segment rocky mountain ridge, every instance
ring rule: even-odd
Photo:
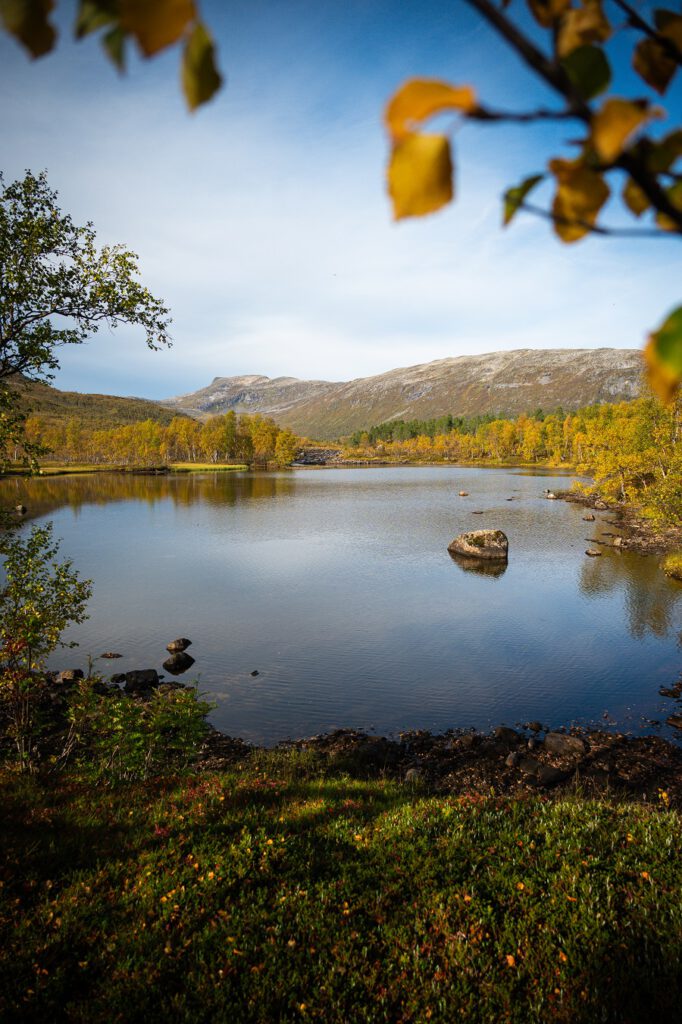
[[[208,387],[160,402],[164,407],[199,418],[229,411],[267,415],[301,435],[321,439],[334,438],[388,420],[491,413],[515,415],[541,407],[547,412],[560,406],[567,410],[588,404],[629,400],[640,394],[642,363],[639,349],[591,349],[517,350],[448,358],[404,368],[395,369],[379,375],[342,382],[251,375],[216,377]]]

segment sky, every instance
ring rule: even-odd
[[[120,76],[104,58],[97,39],[73,42],[74,2],[58,3],[60,36],[56,52],[31,62],[12,38],[0,34],[0,166],[7,181],[45,169],[62,206],[78,222],[93,221],[100,244],[123,243],[139,255],[143,282],[171,308],[173,348],[156,354],[146,349],[141,328],[102,329],[88,344],[62,350],[55,383],[61,389],[158,398],[195,391],[216,377],[248,374],[345,381],[440,358],[518,348],[636,348],[680,299],[678,247],[673,239],[627,241],[594,238],[563,246],[544,222],[522,213],[508,229],[501,230],[501,193],[558,154],[571,155],[577,126],[565,124],[529,128],[464,124],[454,131],[457,201],[436,215],[394,223],[384,184],[388,148],[381,120],[386,100],[408,77],[426,76],[475,85],[483,103],[519,110],[553,100],[463,0],[253,0],[249,3],[203,2],[201,9],[215,36],[227,85],[210,104],[189,115],[179,88],[179,51],[174,47],[148,62],[132,56],[127,74]],[[625,39],[617,41],[617,86],[632,88]],[[610,204],[605,221],[624,221],[617,203]]]

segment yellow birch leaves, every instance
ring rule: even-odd
[[[468,114],[476,108],[476,96],[474,90],[467,86],[456,87],[437,80],[425,79],[413,79],[404,84],[395,94],[386,108],[385,121],[393,145],[387,174],[388,188],[396,220],[411,216],[421,216],[436,211],[452,200],[454,193],[453,177],[454,173],[449,139],[446,135],[422,134],[415,130],[423,121],[437,114],[450,111]]]

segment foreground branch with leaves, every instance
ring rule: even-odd
[[[656,136],[653,123],[668,116],[657,100],[607,94],[613,77],[606,45],[616,36],[628,32],[632,39],[632,65],[645,85],[663,97],[682,64],[682,15],[675,11],[657,8],[649,16],[621,0],[528,0],[527,5],[536,23],[547,35],[544,49],[504,10],[515,5],[507,0],[501,7],[488,0],[467,0],[559,101],[557,108],[505,112],[484,106],[473,87],[428,79],[414,79],[401,86],[387,106],[385,120],[392,148],[388,171],[388,186],[396,219],[433,213],[454,199],[454,162],[448,134],[425,134],[420,130],[423,123],[436,115],[453,112],[460,120],[533,124],[549,120],[577,122],[583,131],[572,152],[550,158],[546,170],[536,171],[505,192],[503,222],[507,226],[521,208],[549,219],[560,241],[571,244],[590,234],[667,237],[682,234],[682,177],[677,166],[682,154],[682,126]],[[664,401],[672,400],[682,379],[682,305],[651,334],[645,351],[651,387]],[[625,230],[601,223],[600,216],[613,191],[612,177],[619,177],[622,201],[630,216],[647,221],[647,227]],[[532,205],[527,198],[545,180],[553,182],[554,198],[548,208]]]

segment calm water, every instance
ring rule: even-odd
[[[97,662],[104,673],[162,665],[168,640],[188,635],[196,662],[189,674],[217,703],[213,723],[232,734],[267,743],[348,725],[388,733],[416,727],[438,730],[535,720],[551,725],[598,721],[624,730],[656,729],[644,719],[663,719],[675,709],[657,690],[673,684],[680,674],[681,587],[659,573],[655,559],[606,550],[600,559],[585,557],[586,540],[613,529],[602,512],[595,523],[582,522],[583,508],[543,499],[544,488],[566,487],[568,478],[519,470],[424,467],[151,477],[98,476],[0,482],[0,502],[24,502],[35,516],[52,519],[63,550],[95,584],[89,620],[70,634],[81,646],[53,658],[53,667],[72,667],[111,649],[123,654],[122,660]],[[498,577],[467,571],[450,558],[446,545],[459,531],[489,527],[504,529],[510,541],[509,567]]]

